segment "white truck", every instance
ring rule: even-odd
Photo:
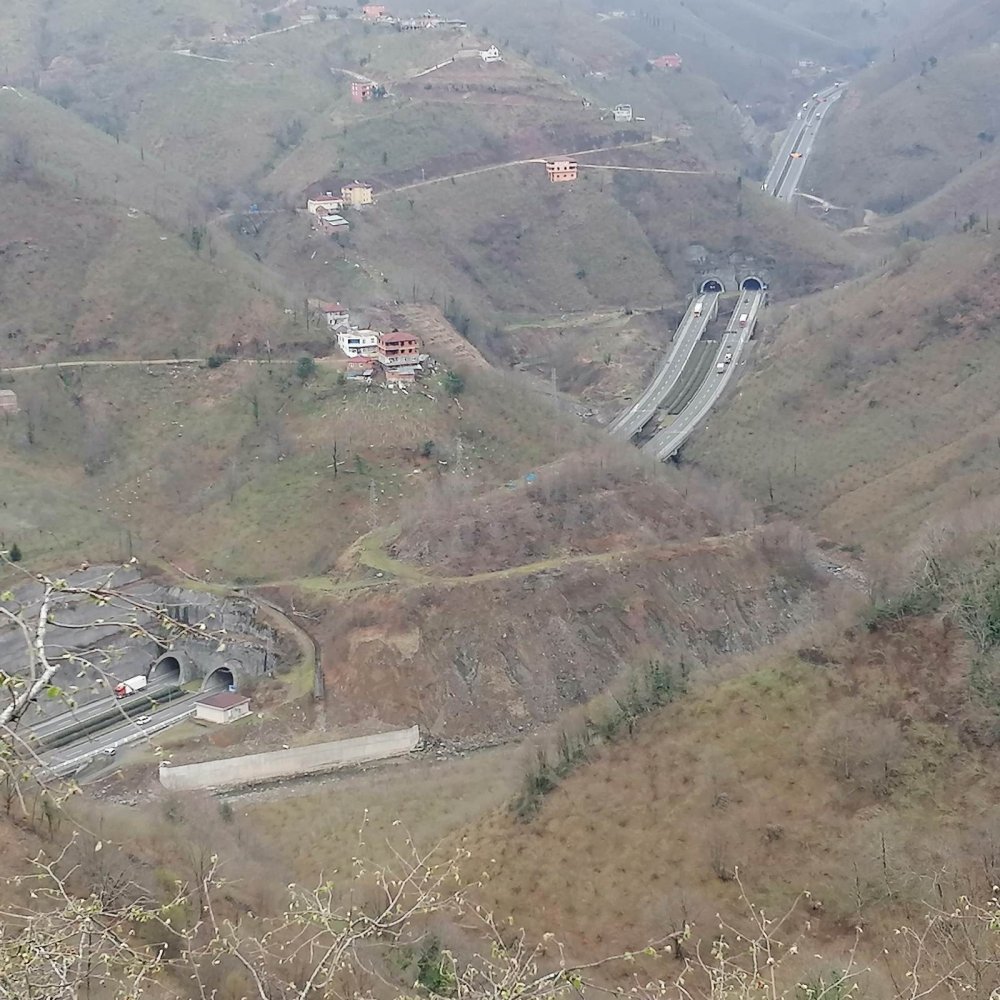
[[[694,309],[694,316],[699,318],[702,314],[704,306],[704,299],[700,298],[695,304]]]
[[[720,361],[716,365],[715,369],[716,373],[721,374],[726,371],[726,364]]]
[[[145,689],[148,684],[148,678],[144,675],[138,675],[127,679],[116,686],[114,690],[116,698],[121,699],[127,697]]]
[[[740,327],[746,327],[749,317],[749,313],[745,313],[740,315],[738,323]]]

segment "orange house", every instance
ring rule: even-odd
[[[565,159],[556,159],[546,161],[546,170],[548,177],[551,182],[565,182],[577,180],[578,174],[578,168],[577,161],[567,158]]]
[[[364,4],[361,9],[362,18],[366,20],[377,20],[386,15],[386,6],[383,4]]]

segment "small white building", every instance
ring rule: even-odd
[[[377,353],[380,335],[377,331],[352,329],[338,331],[337,340],[340,350],[349,357],[372,357]]]
[[[633,122],[633,110],[631,104],[618,104],[613,110],[614,122]]]
[[[485,63],[496,63],[502,61],[502,54],[496,45],[491,45],[488,49],[479,51],[480,59]]]
[[[19,408],[16,392],[12,390],[0,390],[0,414],[16,414]]]
[[[332,192],[326,192],[323,196],[312,198],[307,200],[307,211],[311,213],[322,215],[327,215],[336,212],[342,211],[344,207],[344,199],[334,196]]]
[[[228,724],[250,714],[250,699],[235,692],[225,691],[196,700],[195,717],[199,720],[220,724]]]

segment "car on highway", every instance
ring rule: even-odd
[[[724,373],[726,369],[726,365],[722,362],[718,362],[716,365],[715,371],[720,374]]]
[[[731,363],[733,357],[732,352],[726,352],[723,363],[727,365]]]
[[[102,753],[108,756],[114,756],[116,753],[116,747],[106,747],[102,749]]]
[[[138,725],[145,725],[151,723],[151,718],[146,715],[142,715],[137,717],[133,721]]]
[[[790,154],[790,158],[797,159],[802,157],[802,153],[798,151],[794,151]]]

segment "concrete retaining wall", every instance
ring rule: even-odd
[[[302,775],[356,763],[389,758],[414,751],[419,741],[419,728],[415,726],[409,729],[279,751],[256,754],[221,760],[185,765],[160,764],[160,783],[169,790],[186,790],[216,788],[253,783],[283,777]]]

